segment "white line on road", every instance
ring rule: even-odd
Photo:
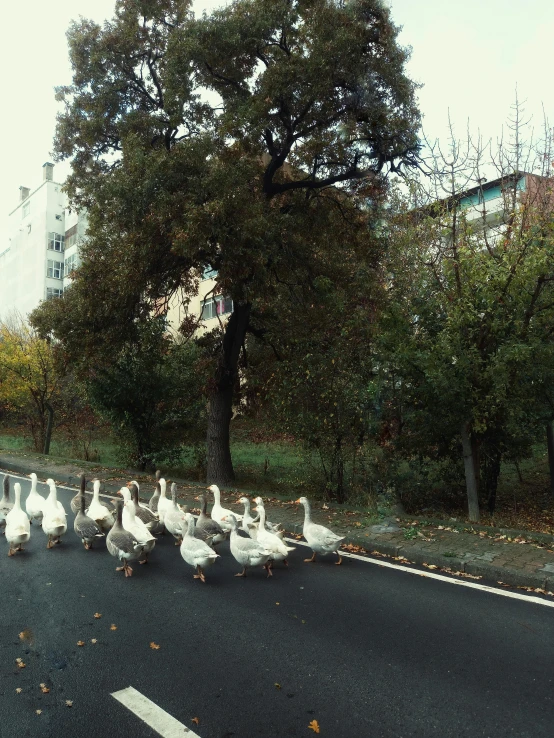
[[[160,735],[164,738],[200,738],[198,734],[188,728],[131,686],[113,693],[111,695],[133,713]]]
[[[362,561],[386,568],[390,568],[394,569],[425,578],[435,579],[444,582],[488,592],[500,596],[522,600],[549,607],[554,607],[554,601],[547,600],[537,597],[509,591],[474,582],[470,582],[452,577],[423,571],[409,567],[405,565],[400,565],[367,556],[363,556],[340,551],[341,556]],[[305,542],[290,538],[285,538],[285,540],[297,545],[310,546]]]
[[[426,572],[403,565],[396,564],[367,556],[362,556],[341,551],[341,556],[358,560],[379,566],[394,569],[425,578],[435,579],[444,582],[470,588],[488,592],[496,595],[514,599],[518,599],[548,607],[554,608],[554,602],[530,595],[514,592],[460,579],[431,572]],[[306,542],[291,538],[285,538],[285,540],[296,545],[300,545],[310,548]],[[63,485],[58,485],[59,488],[75,492],[75,488],[68,487]],[[25,480],[29,477],[10,474],[14,478]],[[115,495],[99,495],[102,497],[113,498]],[[235,516],[238,520],[242,519],[242,515],[237,513]],[[189,733],[190,737],[194,734]]]

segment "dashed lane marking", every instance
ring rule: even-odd
[[[191,730],[134,688],[130,686],[129,687],[110,694],[113,697],[160,735],[164,738],[200,738],[197,733]]]

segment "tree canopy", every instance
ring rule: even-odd
[[[171,0],[119,0],[114,19],[100,26],[85,19],[73,24],[68,34],[74,84],[57,91],[66,108],[59,116],[55,144],[58,159],[73,159],[67,187],[75,207],[87,207],[90,227],[81,267],[62,305],[49,305],[35,315],[35,324],[59,337],[74,356],[104,352],[136,335],[137,320],[145,319],[152,309],[177,294],[186,303],[205,267],[217,270],[217,291],[233,298],[234,310],[221,341],[212,389],[208,427],[208,476],[214,481],[231,481],[233,474],[228,451],[228,428],[239,357],[249,332],[263,338],[264,326],[251,317],[285,283],[310,286],[317,277],[322,252],[350,248],[343,222],[355,223],[367,233],[372,214],[370,205],[380,200],[387,172],[417,165],[419,116],[414,97],[415,87],[403,72],[408,53],[399,46],[388,11],[379,0],[353,0],[347,4],[330,0],[238,0],[221,10],[195,19],[187,2]],[[370,237],[365,248],[367,260],[375,259]]]

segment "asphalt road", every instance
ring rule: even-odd
[[[311,721],[316,720],[322,737],[361,738],[552,736],[554,719],[554,609],[422,578],[349,559],[339,568],[331,558],[312,565],[301,562],[308,550],[300,546],[291,556],[289,571],[276,564],[274,577],[267,580],[262,569],[241,580],[233,576],[240,568],[223,544],[217,564],[207,571],[207,584],[193,579],[193,569],[184,563],[171,537],[161,537],[147,566],[133,565],[134,577],[126,580],[102,542],[98,550],[86,551],[73,532],[69,501],[73,493],[60,489],[59,496],[68,511],[68,532],[61,545],[47,551],[45,534],[34,526],[26,552],[9,559],[5,540],[0,540],[0,736],[151,738],[159,736],[110,695],[131,685],[203,738],[312,738]],[[31,485],[23,483],[24,498]]]

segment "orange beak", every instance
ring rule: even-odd
[[[300,499],[298,499],[293,502],[296,504],[300,504]]]

